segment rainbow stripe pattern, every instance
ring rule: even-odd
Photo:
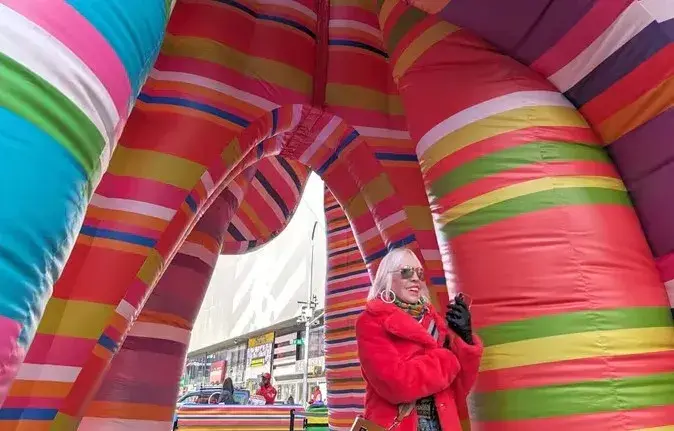
[[[294,422],[295,430],[302,430],[304,426],[304,409],[300,406],[233,406],[185,404],[178,409],[178,419],[179,429],[198,431],[214,430],[221,431],[287,431],[290,427],[291,416],[290,411],[295,410]]]
[[[674,287],[674,209],[669,191],[674,174],[671,149],[674,4],[669,0],[516,1],[430,0],[108,0],[0,0],[0,165],[0,182],[15,199],[0,214],[0,430],[150,429],[167,424],[178,364],[211,267],[187,274],[186,255],[203,262],[218,254],[245,253],[273,239],[293,215],[310,170],[326,181],[329,257],[326,305],[329,424],[332,430],[345,431],[362,407],[362,388],[352,327],[378,263],[390,248],[409,246],[426,265],[432,300],[442,308],[456,288],[474,297],[474,321],[487,347],[472,403],[473,423],[480,429],[657,429],[674,423],[671,395],[674,337],[666,288]],[[168,370],[165,382],[134,390],[135,381],[146,377],[131,358],[146,358],[167,341],[176,345],[156,363]],[[164,298],[188,280],[197,288],[178,311]],[[165,386],[165,399],[152,393]]]

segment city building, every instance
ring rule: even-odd
[[[318,305],[313,315],[320,316],[323,310],[326,267],[326,241],[323,202],[323,182],[313,173],[308,182],[302,199],[286,229],[270,242],[257,250],[238,256],[222,256],[219,260],[193,329],[182,383],[185,388],[219,384],[227,377],[232,377],[235,387],[254,389],[262,373],[270,372],[278,391],[277,401],[285,401],[290,395],[298,402],[304,397],[303,390],[305,324],[297,322],[301,312],[301,302],[315,296]],[[309,339],[309,388],[318,385],[325,395],[325,364],[323,320],[319,316],[312,326]],[[312,245],[312,232],[316,223],[316,230]]]

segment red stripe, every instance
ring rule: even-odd
[[[633,208],[617,205],[580,205],[576,206],[562,206],[524,214],[497,222],[456,237],[451,241],[457,279],[461,280],[464,291],[474,298],[474,319],[476,327],[499,324],[539,316],[592,309],[646,306],[669,306],[665,291],[653,264],[653,260]],[[634,286],[639,286],[637,295]]]
[[[656,264],[660,273],[662,277],[663,282],[669,281],[674,279],[674,252],[670,253],[660,257],[656,260]]]
[[[485,422],[473,421],[473,428],[482,431],[542,431],[597,430],[624,430],[626,425],[629,424],[629,429],[633,430],[670,425],[674,416],[674,405],[669,405],[637,410],[612,412],[558,417],[517,421]]]
[[[98,340],[82,339],[84,338],[51,335],[38,332],[35,336],[25,358],[25,363],[31,363],[70,366],[81,366],[84,359],[94,346]]]
[[[596,0],[593,7],[579,20],[577,24],[562,37],[557,44],[552,47],[535,61],[531,64],[531,68],[538,71],[547,77],[561,69],[576,57],[604,32],[616,19],[634,0]]]
[[[487,392],[576,383],[586,381],[605,379],[607,367],[611,369],[611,378],[635,377],[650,374],[671,372],[674,361],[674,350],[662,352],[619,356],[607,356],[555,362],[480,372],[475,388],[475,392]]]
[[[159,57],[155,65],[155,68],[162,71],[182,72],[196,75],[230,85],[237,83],[236,88],[245,88],[247,93],[256,95],[268,101],[271,93],[276,96],[275,100],[286,100],[290,103],[302,103],[308,101],[309,96],[281,86],[249,76],[240,73],[223,65],[210,61],[187,57],[174,57],[164,54]]]
[[[594,124],[599,124],[623,108],[634,102],[641,96],[655,88],[671,76],[673,72],[672,63],[674,56],[674,44],[669,44],[634,69],[627,75],[583,106],[580,111],[586,118]]]
[[[55,285],[53,296],[58,298],[69,299],[116,305],[126,289],[130,280],[145,260],[144,256],[132,253],[128,253],[97,247],[90,247],[78,243],[71,254],[63,273]],[[96,280],[96,288],[92,289],[91,280]],[[112,266],[118,269],[111,272]],[[100,276],[105,273],[105,277]]]
[[[108,173],[106,173],[96,190],[96,194],[110,198],[127,199],[150,203],[171,209],[176,208],[185,198],[185,191],[175,186],[157,181],[146,179],[123,176],[118,176]],[[154,137],[156,139],[156,131]]]
[[[497,54],[488,43],[471,35],[465,30],[459,30],[446,37],[442,43],[435,44],[420,57],[415,64],[415,70],[430,69],[422,75],[415,73],[406,73],[400,80],[398,86],[401,90],[401,96],[405,103],[405,111],[421,113],[413,116],[415,121],[409,121],[409,130],[414,140],[418,140],[435,126],[450,117],[466,109],[486,101],[518,91],[558,91],[550,83],[542,79],[538,73],[504,55]],[[505,71],[515,79],[500,79],[494,78],[504,76]],[[466,85],[466,83],[479,83],[479,91],[475,90],[475,85]],[[466,67],[470,64],[480,67]],[[462,59],[457,61],[446,59]]]
[[[257,19],[235,8],[214,6],[215,4],[186,3],[181,5],[181,10],[170,20],[169,33],[175,35],[187,37],[197,37],[216,42],[251,57],[269,59],[294,67],[308,74],[312,74],[314,65],[314,40],[308,35],[290,26]]]
[[[599,144],[599,140],[593,131],[588,127],[531,127],[516,130],[498,135],[469,145],[444,158],[429,168],[425,176],[426,181],[432,183],[447,173],[465,164],[487,155],[537,141],[568,142],[574,142],[586,144]]]
[[[614,167],[610,162],[579,161],[542,162],[534,163],[506,171],[496,173],[467,184],[437,200],[436,204],[441,208],[452,208],[471,199],[502,188],[542,178],[557,176],[561,177],[568,176],[603,176],[613,178],[620,178]]]
[[[313,66],[313,86],[312,105],[318,107],[323,107],[326,99],[326,88],[328,69],[328,53],[330,10],[330,4],[329,0],[316,0],[316,7],[317,18],[316,33],[315,60]],[[283,38],[283,44],[289,43],[285,38]],[[307,52],[311,51],[312,47],[308,47]],[[281,53],[285,56],[288,54],[283,52]],[[302,51],[302,55],[306,54]]]

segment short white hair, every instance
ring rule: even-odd
[[[422,265],[415,253],[411,250],[407,248],[396,248],[389,251],[387,255],[382,259],[379,265],[373,282],[368,293],[367,301],[377,299],[383,291],[391,291],[392,279],[393,273],[401,267],[401,263],[405,256],[411,256],[417,261],[420,268]],[[424,279],[421,280],[421,296],[428,302],[429,293]]]

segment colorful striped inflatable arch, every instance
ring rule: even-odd
[[[433,302],[442,307],[457,289],[474,298],[474,323],[487,347],[471,403],[472,428],[489,431],[666,429],[674,423],[674,334],[668,292],[674,300],[674,152],[670,144],[674,121],[674,6],[673,0],[181,0],[0,0],[0,188],[6,197],[0,213],[0,430],[167,430],[172,424],[178,381],[191,328],[218,255],[244,253],[272,240],[289,222],[311,171],[325,180],[328,233],[328,276],[325,284],[329,429],[344,431],[364,404],[353,326],[377,263],[391,248],[409,246],[424,263]]]

